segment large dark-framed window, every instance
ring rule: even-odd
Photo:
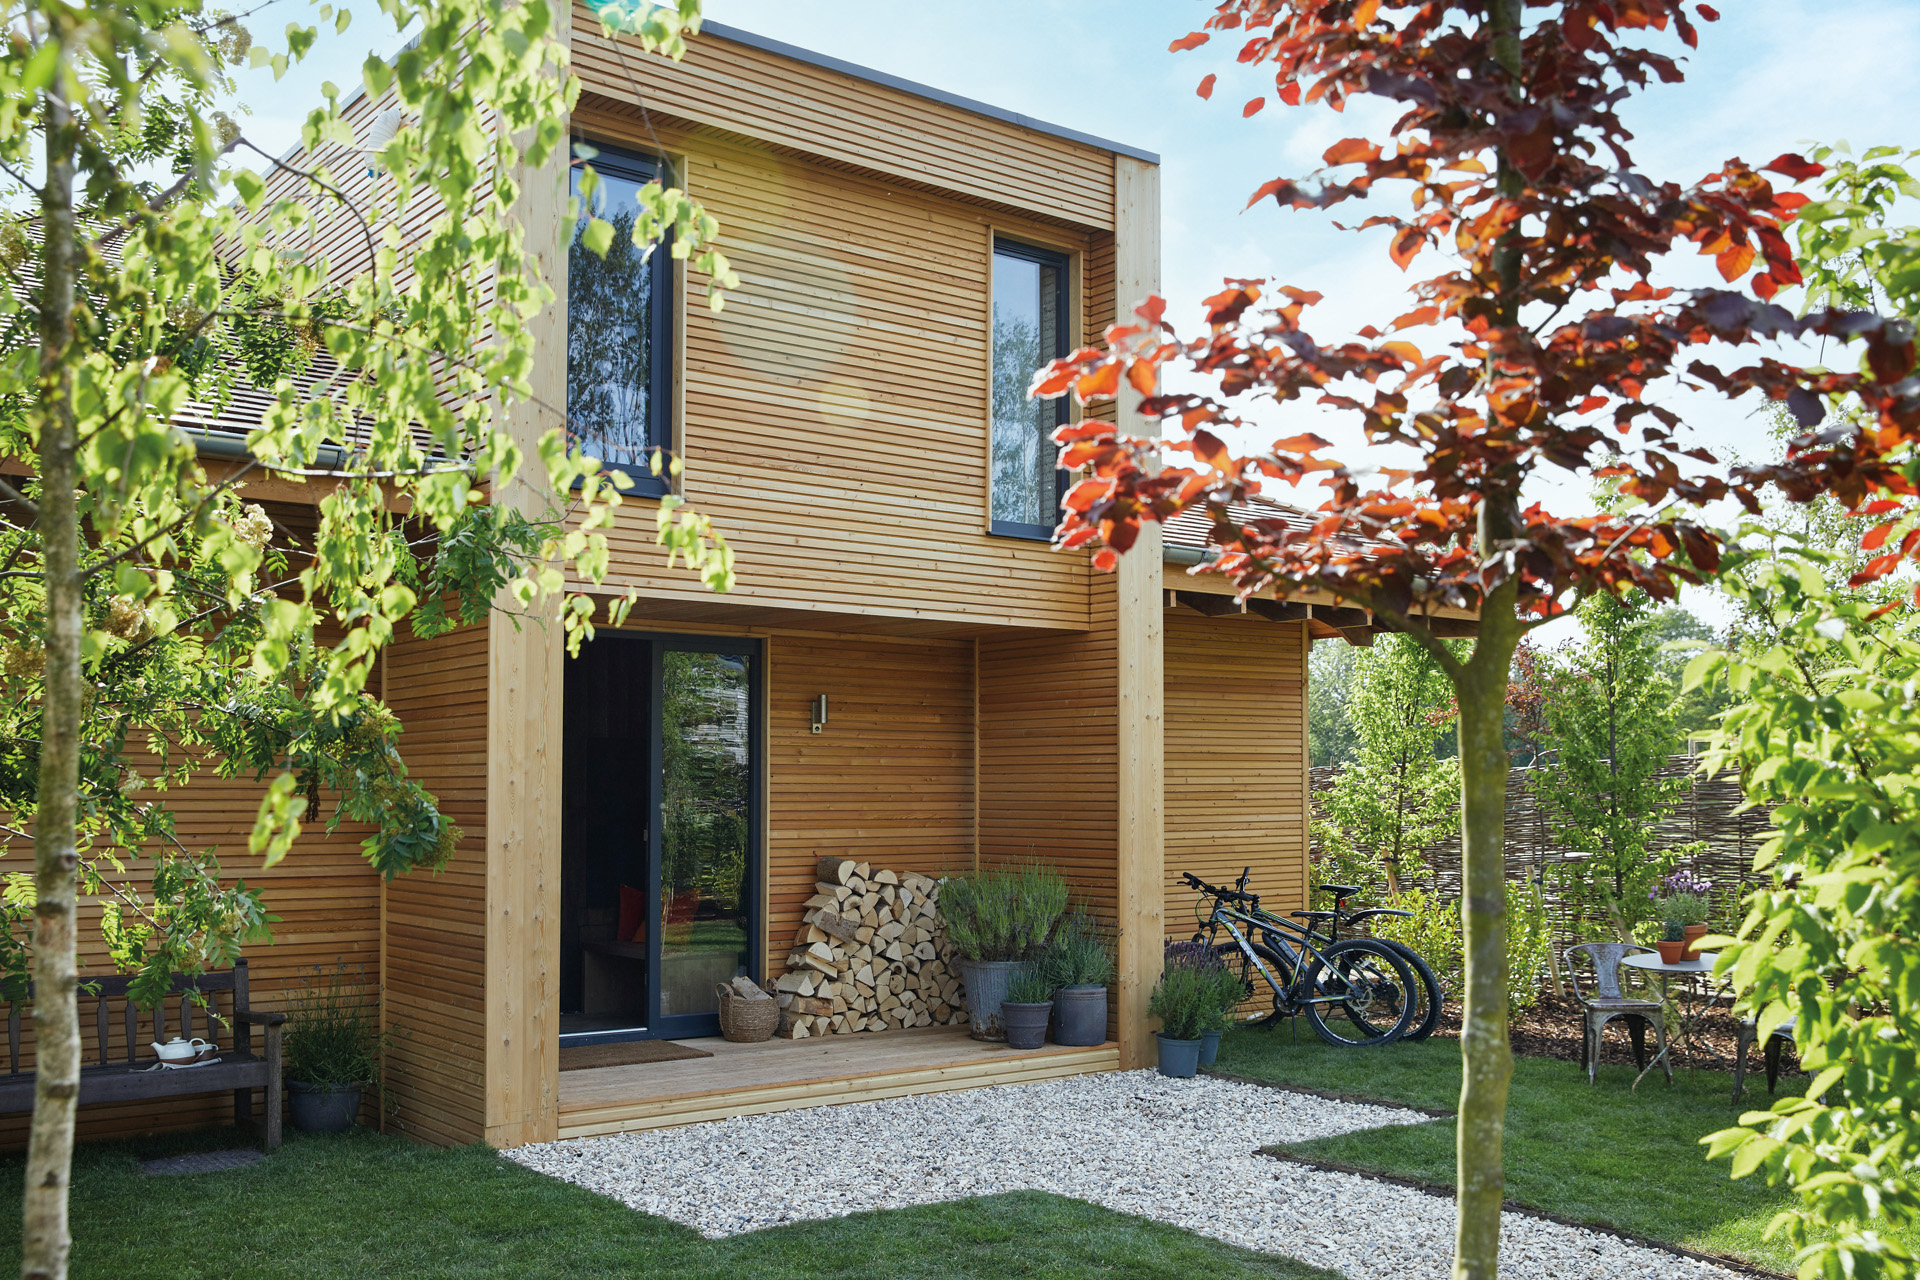
[[[991,419],[989,473],[989,531],[997,535],[1047,540],[1059,520],[1059,506],[1068,476],[1056,467],[1057,449],[1050,436],[1069,419],[1069,399],[1033,400],[1027,394],[1034,372],[1067,353],[1071,339],[1069,300],[1070,258],[1065,254],[996,236],[993,245],[991,339]]]
[[[567,410],[569,442],[633,479],[632,494],[658,496],[672,489],[663,458],[659,477],[651,472],[654,455],[673,451],[674,266],[667,242],[644,254],[631,239],[641,188],[658,178],[660,161],[597,143],[591,163],[600,181],[591,199],[585,201],[569,247],[567,305]],[[614,235],[604,259],[581,242],[591,214],[612,223]],[[578,161],[571,168],[571,193],[580,197],[584,172]]]

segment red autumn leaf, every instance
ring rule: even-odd
[[[1299,106],[1301,98],[1301,89],[1298,82],[1290,80],[1278,86],[1278,96],[1287,106]]]
[[[1743,243],[1730,245],[1716,255],[1716,264],[1724,279],[1729,282],[1737,281],[1750,268],[1756,256],[1756,251],[1749,245]]]
[[[1367,162],[1378,158],[1381,154],[1379,146],[1363,138],[1347,138],[1333,144],[1323,154],[1323,162],[1330,166],[1359,162]]]
[[[1117,365],[1109,363],[1098,367],[1074,380],[1074,392],[1082,402],[1113,395],[1118,390],[1119,370]]]
[[[1582,400],[1576,410],[1577,414],[1586,414],[1605,406],[1608,402],[1608,398],[1600,395],[1589,395]]]
[[[1313,433],[1304,433],[1274,442],[1272,448],[1275,453],[1284,454],[1309,454],[1319,449],[1328,447],[1329,442]]]
[[[1867,515],[1877,515],[1900,509],[1902,503],[1897,500],[1884,498],[1872,501],[1860,508],[1858,514]]]
[[[1882,578],[1900,563],[1901,557],[1897,554],[1886,554],[1870,560],[1863,568],[1849,579],[1848,586],[1855,587],[1865,585]]]
[[[1288,179],[1275,179],[1264,184],[1252,194],[1246,207],[1250,208],[1264,198],[1271,195],[1283,206],[1295,204],[1298,196],[1298,189],[1295,183]]]
[[[1403,340],[1396,340],[1382,344],[1380,351],[1395,356],[1407,364],[1419,365],[1424,358],[1419,349],[1411,343]]]
[[[1249,118],[1263,109],[1266,104],[1265,96],[1261,96],[1248,101],[1243,108],[1243,118]]]
[[[1095,570],[1107,573],[1113,573],[1118,567],[1118,557],[1113,550],[1103,548],[1092,556],[1092,565]]]
[[[1390,247],[1390,258],[1404,271],[1424,245],[1425,239],[1419,228],[1414,226],[1407,226],[1396,235]]]
[[[1144,397],[1154,394],[1156,376],[1156,366],[1149,360],[1135,360],[1130,363],[1127,376],[1131,386]]]
[[[1058,395],[1066,391],[1071,385],[1076,374],[1075,367],[1062,361],[1056,361],[1045,370],[1045,378],[1037,378],[1030,390],[1030,394],[1041,397]]]
[[[1776,208],[1789,213],[1797,210],[1810,202],[1811,198],[1804,193],[1788,191],[1775,194],[1774,201]]]
[[[1349,20],[1353,28],[1357,30],[1370,24],[1374,19],[1380,4],[1380,0],[1361,0],[1354,9]]]
[[[1710,4],[1701,3],[1696,5],[1696,10],[1703,19],[1710,22],[1719,21],[1720,13]]]
[[[1169,47],[1169,52],[1189,51],[1208,42],[1210,37],[1206,32],[1196,31],[1172,42]]]
[[[1891,532],[1896,527],[1891,522],[1877,527],[1866,534],[1862,539],[1860,545],[1863,550],[1878,550],[1884,543]]]
[[[1201,461],[1216,469],[1224,469],[1231,461],[1231,453],[1220,439],[1208,431],[1200,430],[1193,433],[1190,442],[1191,452]]]
[[[1209,74],[1200,82],[1196,91],[1198,96],[1204,99],[1210,99],[1212,93],[1217,80],[1217,74]]]
[[[1762,171],[1769,171],[1779,173],[1797,182],[1820,176],[1827,171],[1825,167],[1792,153],[1783,153],[1772,161],[1760,167]]]
[[[1760,273],[1754,277],[1751,283],[1754,293],[1764,300],[1770,300],[1778,290],[1779,286],[1772,275],[1767,273]]]

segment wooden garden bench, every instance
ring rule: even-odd
[[[79,1103],[142,1100],[233,1090],[235,1122],[245,1127],[252,1122],[252,1090],[264,1090],[263,1140],[269,1152],[281,1144],[282,1105],[281,1042],[285,1013],[254,1011],[249,1007],[247,963],[243,958],[232,970],[174,977],[171,992],[148,1018],[151,1034],[141,1031],[141,1009],[127,997],[132,978],[120,975],[83,980],[79,999],[95,1001],[96,1061],[82,1066]],[[21,1003],[8,1004],[8,1075],[0,1078],[0,1113],[30,1111],[35,1103],[34,1072],[21,1066]],[[197,1034],[220,1045],[218,1061],[184,1069],[160,1069],[148,1042],[165,1042],[172,1033],[190,1039]],[[229,993],[225,1032],[205,1014],[219,1011],[221,993]],[[263,1029],[262,1054],[253,1053],[253,1027]],[[124,1026],[122,1045],[117,1050],[111,1043],[114,1026]],[[176,1003],[178,1021],[170,1031],[167,1003]],[[204,994],[206,1005],[196,1009],[192,992]],[[195,1033],[196,1016],[206,1021],[207,1031]]]

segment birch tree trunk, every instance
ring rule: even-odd
[[[22,1276],[27,1280],[65,1280],[70,1246],[68,1196],[81,1052],[76,995],[75,933],[78,738],[83,696],[81,660],[82,615],[79,518],[77,508],[77,438],[72,399],[72,367],[75,231],[73,190],[76,138],[62,72],[45,94],[46,174],[42,193],[43,275],[40,303],[39,467],[43,490],[37,520],[43,547],[46,597],[44,682],[35,836],[36,905],[31,970],[35,986],[36,1090],[24,1191]],[[61,46],[56,66],[68,66],[69,16],[50,8],[48,40]]]
[[[1502,734],[1508,671],[1518,634],[1511,584],[1487,599],[1473,657],[1457,675],[1462,799],[1464,993],[1461,1041],[1463,1080],[1457,1120],[1457,1211],[1454,1280],[1496,1280],[1503,1196],[1503,1129],[1512,1061],[1508,1030],[1504,832],[1508,760]]]

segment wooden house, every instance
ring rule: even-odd
[[[1155,156],[710,23],[680,65],[623,51],[582,8],[572,24],[573,63],[584,84],[571,136],[594,147],[615,221],[625,192],[670,163],[717,217],[742,284],[719,314],[704,306],[705,280],[665,257],[591,259],[572,249],[566,157],[528,180],[528,235],[565,302],[544,321],[541,399],[566,406],[575,430],[648,486],[647,452],[667,447],[685,460],[682,492],[722,528],[738,555],[738,587],[722,597],[660,564],[644,495],[624,508],[609,589],[640,594],[627,625],[566,660],[558,629],[493,622],[431,641],[401,638],[386,655],[380,685],[405,724],[404,756],[466,833],[450,867],[381,884],[356,856],[354,832],[307,840],[260,882],[283,921],[275,945],[250,957],[260,1005],[300,966],[345,956],[379,978],[399,1041],[389,1060],[396,1129],[433,1143],[520,1144],[750,1111],[1150,1064],[1147,1000],[1165,939],[1194,929],[1180,871],[1218,880],[1248,866],[1270,905],[1304,906],[1307,844],[1306,654],[1316,636],[1366,642],[1370,620],[1330,602],[1235,601],[1224,583],[1186,573],[1203,555],[1198,529],[1176,525],[1109,577],[1047,544],[1061,485],[1044,438],[1067,409],[1019,396],[1039,362],[1091,340],[1159,286],[1159,170]],[[1112,1038],[1104,1047],[1028,1054],[978,1047],[951,1028],[776,1042],[705,1059],[561,1072],[561,1043],[713,1035],[714,977],[776,969],[827,854],[930,875],[1029,856],[1058,866],[1121,938]],[[242,787],[211,784],[184,798],[182,840],[239,845],[252,813]],[[83,1111],[90,1131],[200,1119],[199,1115]],[[314,501],[313,487],[278,483],[253,490],[285,512]],[[363,139],[390,103],[363,97],[347,113]]]

